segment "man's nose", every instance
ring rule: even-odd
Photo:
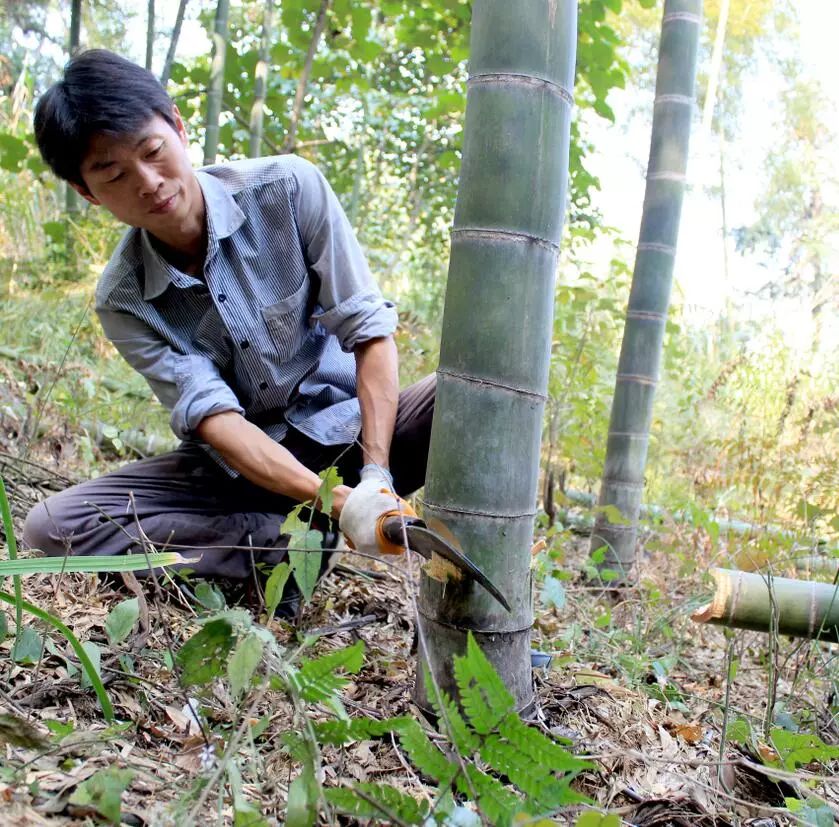
[[[163,182],[163,178],[154,166],[149,164],[140,164],[138,168],[139,191],[142,197],[153,195],[157,192]]]

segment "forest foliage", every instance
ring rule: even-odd
[[[726,229],[732,256],[761,256],[768,275],[761,296],[804,296],[811,309],[814,333],[804,351],[791,345],[783,330],[731,303],[711,324],[698,324],[676,296],[669,319],[647,471],[645,553],[667,555],[678,577],[689,577],[710,560],[740,568],[785,567],[802,549],[831,551],[839,539],[839,361],[830,331],[837,315],[837,179],[829,148],[835,145],[817,82],[806,76],[794,52],[795,4],[761,1],[732,5],[713,121],[713,134],[734,147],[743,135],[744,90],[768,65],[779,79],[778,138],[765,170],[754,223]],[[263,154],[292,150],[319,164],[338,194],[385,292],[398,301],[403,385],[436,368],[451,224],[458,182],[468,56],[470,4],[461,0],[284,0],[275,4],[264,104]],[[199,630],[178,649],[152,655],[196,693],[216,681],[244,725],[225,729],[226,751],[218,756],[212,732],[200,731],[209,775],[189,788],[181,802],[185,814],[197,812],[215,783],[227,784],[237,824],[265,824],[249,793],[237,748],[269,731],[270,715],[250,718],[266,691],[287,698],[298,735],[286,733],[283,748],[302,769],[287,790],[289,823],[312,824],[317,811],[373,818],[389,812],[400,823],[428,823],[428,816],[467,818],[450,791],[477,800],[494,824],[544,814],[581,799],[571,784],[589,769],[560,739],[522,726],[475,646],[455,667],[466,706],[462,715],[447,697],[435,699],[446,724],[434,739],[412,719],[349,717],[340,699],[348,677],[363,667],[360,645],[311,657],[309,637],[284,650],[262,624],[204,584],[196,590]],[[600,477],[636,240],[607,225],[597,203],[613,183],[594,174],[598,129],[622,130],[624,114],[647,121],[661,4],[650,0],[581,0],[567,226],[556,286],[549,394],[542,453],[544,488],[533,567],[541,612],[536,628],[565,651],[561,665],[592,651],[648,698],[686,712],[691,700],[674,677],[687,645],[675,643],[673,609],[653,582],[640,584],[642,608],[628,629],[617,622],[618,608],[573,606],[580,614],[558,630],[555,616],[575,600],[571,579],[587,585],[597,575],[591,562],[571,572],[562,543],[569,527],[586,521],[570,508],[595,490]],[[33,102],[58,75],[65,56],[70,2],[3,3],[0,32],[0,449],[47,460],[70,476],[91,474],[172,443],[165,413],[103,338],[90,305],[94,282],[122,231],[105,212],[84,207],[67,217],[64,190],[39,160],[31,132]],[[239,0],[230,9],[218,151],[219,161],[247,157],[266,0]],[[837,753],[810,730],[817,716],[793,719],[782,703],[767,702],[763,721],[755,714],[722,718],[723,741],[762,754],[775,769],[825,768]],[[25,607],[67,640],[73,654],[49,642],[47,652],[96,693],[105,720],[113,717],[99,662],[110,650],[128,673],[142,665],[125,647],[140,623],[141,603],[130,597],[108,611],[101,643],[81,642],[60,620],[29,602]],[[397,744],[427,780],[434,809],[386,784],[364,782],[349,790],[323,784],[321,750],[384,737]],[[186,122],[195,159],[202,157],[211,55],[179,50],[167,85]],[[130,33],[146,26],[140,3],[82,2],[82,45],[134,54]],[[133,770],[102,769],[75,788],[74,802],[115,820]],[[707,0],[700,58],[699,101],[711,84],[708,67],[722,2]],[[303,550],[267,583],[268,617],[293,569],[303,579],[311,556]],[[30,667],[41,662],[43,637],[23,625],[13,661]],[[161,72],[174,25],[158,4],[152,68]],[[801,796],[783,805],[813,825],[831,817],[821,801]],[[657,532],[664,524],[695,527],[705,541],[665,542]],[[191,0],[188,14],[211,32],[215,3]],[[71,743],[72,725],[49,720],[53,746]],[[722,177],[692,182],[712,198],[724,198]],[[732,643],[727,650],[726,679],[732,683],[739,664]],[[3,576],[46,570],[22,559]],[[310,54],[311,68],[302,97],[296,95]],[[777,684],[777,659],[760,660]],[[312,47],[321,13],[326,25]],[[309,528],[298,519],[302,547]]]
[[[319,164],[340,196],[385,290],[399,301],[404,377],[407,381],[434,369],[462,132],[470,6],[459,0],[371,3],[336,0],[327,4],[327,24],[316,48],[293,148]],[[824,514],[818,530],[826,531],[837,510],[837,446],[829,436],[836,424],[835,361],[826,356],[803,366],[778,334],[733,319],[720,319],[714,331],[693,328],[676,303],[669,322],[665,356],[666,374],[657,400],[647,484],[649,499],[676,508],[690,502],[758,522],[795,521],[807,502],[809,515]],[[31,109],[38,94],[56,77],[62,57],[46,22],[70,10],[44,2],[11,7],[0,35],[4,40],[0,145],[0,277],[5,348],[94,365],[87,377],[62,376],[50,396],[90,430],[91,420],[112,435],[136,425],[136,396],[103,390],[100,374],[141,395],[143,386],[113,359],[103,366],[98,356],[108,352],[86,307],[90,287],[122,230],[100,210],[85,210],[66,221],[61,189],[38,158],[31,134]],[[639,63],[656,37],[656,3],[586,0],[580,4],[578,62],[566,241],[558,279],[545,463],[570,488],[595,486],[603,458],[606,425],[632,260],[631,241],[603,223],[593,197],[604,184],[590,172],[592,121],[615,122],[609,96],[631,84],[649,84],[650,64]],[[829,146],[813,86],[800,79],[785,92],[789,140],[768,162],[766,207],[753,227],[729,230],[741,250],[761,248],[773,257],[775,291],[812,290],[815,312],[833,320],[837,304],[828,270],[835,228],[830,219],[831,175],[820,148]],[[281,150],[320,5],[311,0],[287,0],[277,9],[266,88],[263,154]],[[266,4],[242,1],[231,8],[218,158],[247,157],[254,81]],[[738,89],[792,29],[788,6],[760,3],[731,16],[718,113],[721,128],[736,134]],[[175,59],[168,88],[184,116],[198,154],[204,132],[204,93],[209,78],[210,54]],[[132,22],[117,3],[84,6],[83,45],[125,49],[128,28],[145,22],[136,10]],[[157,15],[157,63],[162,63],[173,24]],[[706,10],[704,49],[711,48],[718,9],[712,2]],[[213,7],[193,9],[208,30],[213,26]],[[97,411],[99,394],[108,399],[106,418]],[[701,74],[699,99],[708,80]],[[813,148],[802,154],[795,141]],[[156,433],[166,435],[160,416]]]

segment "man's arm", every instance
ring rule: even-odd
[[[129,364],[144,376],[161,402],[170,410],[172,430],[181,439],[197,435],[218,451],[228,464],[257,485],[300,501],[314,501],[321,483],[317,475],[298,462],[293,455],[244,418],[242,408],[233,392],[219,374],[215,365],[205,356],[178,354],[143,322],[127,313],[97,308],[105,332]],[[350,490],[347,486],[337,486],[333,492],[333,516],[337,517]]]
[[[206,417],[198,426],[196,432],[198,436],[218,451],[228,464],[250,481],[270,491],[290,497],[301,502],[315,500],[322,482],[318,475],[299,462],[288,450],[270,438],[259,428],[233,410]],[[346,486],[336,486],[333,490],[333,502],[332,515],[338,517],[350,488]]]
[[[363,464],[376,464],[387,469],[389,465],[389,452],[395,424],[399,393],[397,348],[391,336],[366,341],[356,345],[354,352],[356,361],[357,391],[361,411],[362,429],[361,433]]]

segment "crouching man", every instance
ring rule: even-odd
[[[382,512],[394,508],[393,491],[404,496],[423,485],[435,391],[433,376],[399,392],[394,305],[382,297],[347,220],[327,182],[313,165],[295,155],[240,161],[193,170],[187,154],[187,135],[177,108],[151,73],[109,52],[93,49],[70,61],[61,80],[41,97],[35,112],[35,133],[45,162],[89,203],[103,207],[129,227],[98,282],[95,306],[105,334],[171,413],[171,427],[183,443],[171,453],[139,461],[50,497],[28,514],[23,542],[48,554],[113,555],[137,549],[137,522],[152,543],[191,547],[201,558],[189,567],[198,575],[245,580],[254,569],[249,546],[257,563],[277,563],[285,557],[282,520],[297,502],[315,500],[321,483],[317,472],[335,463],[345,483],[334,490],[332,514],[358,550],[376,552],[375,524]]]

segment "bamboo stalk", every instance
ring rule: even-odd
[[[160,78],[160,83],[165,87],[168,82],[172,66],[175,56],[188,0],[180,0],[169,46]]]
[[[499,0],[476,0],[473,6],[470,65],[462,166],[455,214],[424,507],[425,517],[440,520],[461,543],[465,552],[504,590],[512,608],[509,613],[470,580],[442,582],[423,572],[419,602],[421,653],[440,689],[458,695],[452,669],[453,655],[465,652],[468,632],[472,633],[522,710],[531,705],[530,629],[532,622],[530,559],[540,459],[540,442],[549,366],[555,275],[565,207],[576,40],[576,0],[535,0],[522,4]],[[416,701],[421,709],[431,711],[423,663],[417,668]]]
[[[701,0],[667,0],[664,5],[647,181],[634,271],[616,381],[599,504],[616,506],[624,518],[620,523],[610,522],[604,513],[599,514],[591,540],[591,551],[607,548],[601,569],[614,571],[618,583],[635,581],[635,545],[652,415],[653,398],[658,380],[684,189],[691,121],[693,116],[696,61],[702,6]]]
[[[264,113],[273,24],[274,0],[266,0],[263,19],[263,24],[259,55],[254,74],[254,100],[251,110],[249,126],[250,133],[249,152],[249,158],[256,158],[262,155],[262,145]]]
[[[217,154],[219,134],[219,125],[224,87],[224,75],[228,30],[229,0],[218,0],[216,11],[213,39],[213,49],[210,80],[207,96],[207,108],[203,165],[215,164]]]
[[[714,579],[716,590],[712,600],[692,615],[693,621],[770,633],[774,627],[773,608],[777,611],[777,634],[839,642],[839,585],[791,579],[724,569],[712,569],[710,573]]]
[[[299,121],[302,115],[305,95],[315,56],[326,25],[326,16],[331,4],[332,0],[321,0],[320,6],[302,71],[299,78],[286,136],[283,142],[282,153],[290,153],[294,151],[296,144],[296,137]]]

